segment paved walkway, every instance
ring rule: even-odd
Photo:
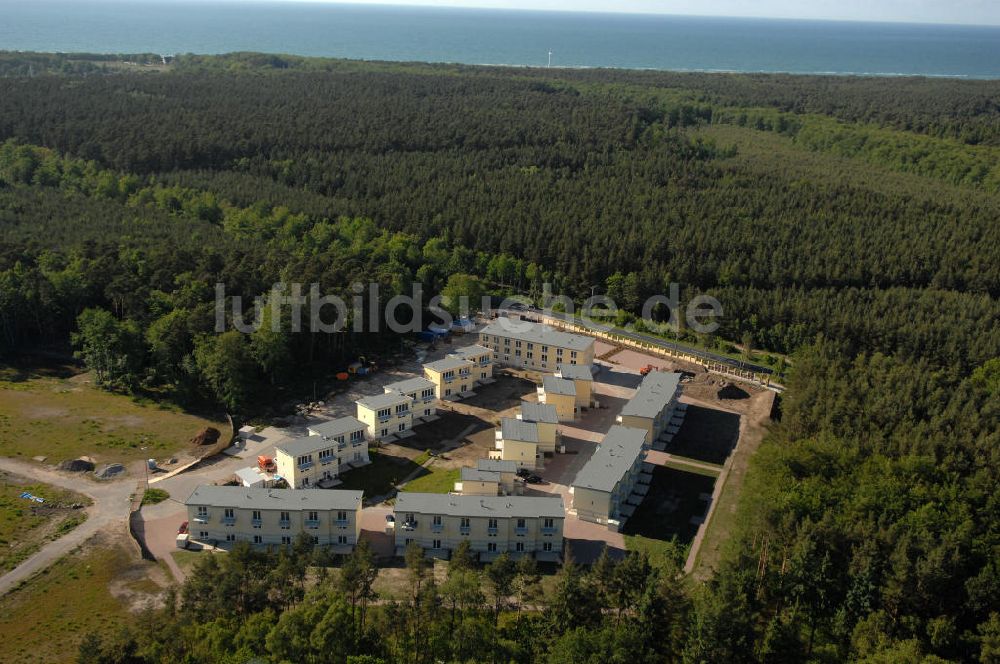
[[[100,482],[77,474],[63,473],[35,463],[8,458],[0,458],[0,470],[30,478],[34,480],[87,495],[94,503],[86,508],[87,520],[65,535],[44,545],[40,550],[0,578],[0,595],[5,594],[36,573],[45,569],[100,531],[110,528],[124,532],[130,507],[130,497],[136,486],[133,474],[119,479]]]

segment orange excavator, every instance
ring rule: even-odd
[[[646,376],[653,371],[658,370],[658,368],[653,365],[647,364],[646,366],[640,369],[640,376]]]

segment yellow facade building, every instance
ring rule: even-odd
[[[415,542],[430,556],[448,558],[462,541],[467,541],[473,554],[483,561],[490,561],[505,551],[515,558],[531,556],[539,560],[555,561],[560,559],[563,551],[563,528],[565,513],[562,497],[557,495],[541,497],[515,496],[483,496],[400,492],[394,505],[396,553],[401,556],[410,542]]]
[[[652,476],[644,471],[644,462],[648,448],[645,431],[616,425],[611,427],[598,448],[577,475],[572,485],[572,507],[579,519],[604,524],[618,531],[648,491]]]
[[[479,332],[479,344],[491,350],[494,364],[542,372],[553,372],[559,364],[592,364],[594,360],[594,338],[563,332],[550,326],[512,318],[500,317]]]
[[[449,355],[443,359],[423,365],[425,377],[434,384],[436,398],[443,400],[453,400],[469,395],[472,391],[475,381],[473,374],[473,361],[454,355]]]
[[[242,540],[258,547],[290,546],[301,533],[309,535],[317,546],[330,547],[335,553],[350,553],[359,539],[363,491],[353,491],[312,489],[301,490],[202,485],[196,488],[186,501],[190,538],[202,544],[227,548]]]

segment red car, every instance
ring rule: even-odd
[[[178,534],[185,534],[188,532],[188,528],[189,522],[185,521],[180,524],[178,531]]]

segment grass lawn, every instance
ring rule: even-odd
[[[430,493],[447,493],[453,490],[455,483],[460,480],[461,468],[440,468],[433,465],[425,469],[427,473],[417,477],[402,488],[406,491]]]
[[[73,504],[90,504],[90,499],[85,496],[66,490],[10,475],[0,473],[0,572],[11,569],[30,556],[46,542],[62,536],[84,521],[87,515],[81,510],[71,508]],[[39,503],[19,497],[25,492],[44,499],[45,503]]]
[[[0,641],[0,661],[10,664],[32,664],[38,662],[75,662],[79,642],[90,631],[113,632],[129,619],[128,606],[112,592],[112,587],[134,599],[142,596],[144,587],[148,585],[148,590],[160,589],[151,582],[130,583],[127,578],[134,575],[134,568],[152,563],[134,563],[122,544],[103,545],[92,540],[84,548],[66,557],[19,588],[0,599],[0,632],[5,636]]]
[[[706,513],[707,503],[700,498],[700,494],[712,494],[715,477],[688,472],[658,465],[654,470],[650,491],[632,516],[627,520],[624,530],[626,546],[629,550],[645,550],[653,556],[670,555],[671,546],[681,546],[686,550],[698,529],[697,523],[691,523],[692,517],[702,517]],[[671,545],[671,540],[675,540],[677,544]]]
[[[149,488],[145,490],[141,503],[143,506],[148,505],[154,505],[166,500],[171,496],[168,492],[162,489],[154,488]]]
[[[0,372],[0,456],[29,458],[38,455],[46,456],[51,464],[83,455],[92,456],[98,462],[125,462],[170,454],[184,448],[192,437],[207,426],[225,429],[220,423],[184,413],[172,405],[158,404],[100,390],[89,383],[86,375],[66,377],[28,374],[9,369]]]
[[[371,464],[347,471],[339,477],[342,483],[336,489],[353,490],[364,490],[366,499],[385,495],[391,492],[395,484],[403,480],[411,473],[421,467],[416,463],[404,457],[387,455],[376,450],[370,450]]]

